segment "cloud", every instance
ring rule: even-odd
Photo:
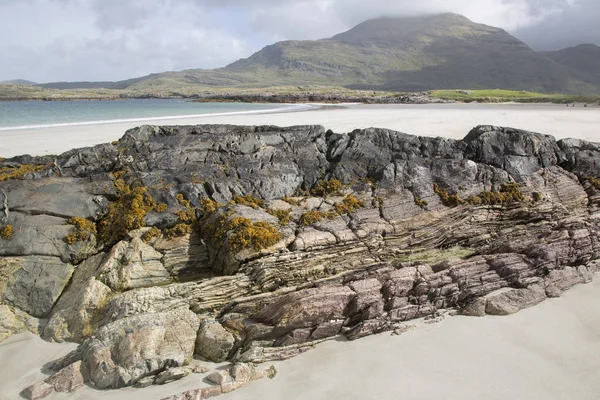
[[[264,46],[278,40],[293,39],[320,39],[342,32],[365,20],[385,15],[413,15],[449,12],[461,13],[475,21],[497,26],[516,32],[535,46],[546,47],[577,43],[586,37],[598,43],[600,34],[593,17],[600,14],[596,0],[291,0],[103,0],[0,0],[0,15],[4,16],[0,29],[0,51],[4,58],[0,66],[0,80],[22,78],[44,82],[62,80],[119,80],[161,71],[194,68],[215,68],[247,56]]]
[[[585,43],[592,43],[600,45],[600,27],[598,24],[598,18],[600,15],[600,2],[597,0],[580,0],[573,3],[572,6],[560,13],[557,13],[532,25],[523,27],[514,32],[517,36],[534,48],[538,50],[556,50],[567,47]]]

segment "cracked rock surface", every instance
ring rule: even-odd
[[[38,331],[46,341],[78,341],[80,348],[53,366],[58,371],[70,367],[61,376],[72,377],[74,369],[85,371],[85,380],[100,389],[166,382],[186,376],[194,355],[214,362],[257,363],[290,358],[340,334],[352,339],[394,329],[402,322],[424,317],[436,318],[442,310],[451,308],[470,316],[511,314],[562,293],[575,285],[591,282],[600,265],[600,144],[571,139],[558,141],[547,135],[486,125],[474,128],[463,140],[418,137],[383,129],[366,129],[340,135],[317,125],[296,127],[203,125],[170,127],[144,126],[128,131],[118,143],[73,150],[54,158],[24,156],[2,161],[0,165],[35,164],[49,167],[0,184],[6,203],[0,226],[13,226],[12,239],[0,239],[0,340],[28,328],[25,318],[38,317]],[[110,241],[95,231],[70,244],[64,238],[75,230],[70,217],[84,218],[99,227],[120,201],[119,184],[142,196],[149,195],[158,206],[142,214],[145,219],[127,234]],[[216,386],[172,398],[197,398],[224,393],[265,374],[252,367],[238,367]],[[328,181],[341,183],[329,192],[314,190]],[[39,392],[51,391],[54,381],[30,389]],[[65,385],[70,388],[81,384],[78,376]],[[255,243],[267,234],[274,240]]]

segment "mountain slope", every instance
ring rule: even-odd
[[[37,85],[37,83],[32,81],[21,79],[17,79],[13,80],[1,81],[0,83],[5,84],[15,84],[19,85],[30,86]]]
[[[494,88],[524,90],[549,93],[577,93],[598,94],[600,85],[596,80],[551,60],[547,55],[535,52],[525,44],[501,29],[475,23],[460,15],[449,13],[422,17],[382,18],[367,21],[345,32],[328,39],[313,41],[282,41],[266,47],[248,58],[239,60],[223,68],[212,70],[190,70],[157,74],[121,82],[99,83],[103,87],[114,89],[143,90],[172,90],[205,87],[256,87],[296,85],[334,85],[357,89],[412,91],[435,89],[487,89]],[[79,86],[61,83],[44,85],[44,87],[74,88]],[[92,87],[90,83],[83,83],[85,88]]]
[[[557,63],[569,68],[572,73],[582,79],[600,86],[600,47],[593,44],[586,44],[572,47],[557,51],[545,52],[545,55]]]
[[[546,92],[575,92],[591,90],[585,83],[573,78],[566,68],[533,51],[522,42],[500,29],[472,22],[466,18],[455,14],[444,14],[434,16],[411,18],[383,18],[367,21],[348,31],[325,40],[315,41],[295,41],[281,42],[268,47],[248,58],[229,65],[226,70],[234,72],[253,72],[256,76],[284,78],[294,81],[304,80],[315,83],[332,81],[355,88],[406,90],[469,88],[492,88],[523,89]]]

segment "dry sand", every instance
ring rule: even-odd
[[[425,105],[348,105],[344,107],[327,106],[323,109],[300,112],[188,118],[151,121],[144,121],[143,124],[172,125],[215,124],[274,125],[284,126],[310,124],[320,124],[339,133],[349,132],[358,128],[376,127],[392,129],[423,136],[438,136],[461,139],[476,125],[485,124],[507,126],[550,134],[558,138],[573,137],[600,142],[600,108],[569,107],[557,105],[493,104],[430,104]],[[109,142],[120,138],[125,131],[142,123],[123,123],[0,131],[0,157],[10,157],[26,153],[34,155],[57,154],[75,148]]]
[[[598,400],[600,396],[600,278],[593,283],[576,287],[558,299],[550,299],[537,306],[507,317],[448,317],[439,324],[420,325],[418,329],[393,337],[386,333],[361,339],[353,342],[329,341],[302,355],[288,361],[277,363],[279,373],[275,379],[258,381],[233,393],[220,397],[221,400],[398,400],[438,399],[482,400],[509,399],[532,400]],[[39,368],[75,347],[70,344],[51,344],[29,334],[21,334],[0,345],[0,399],[17,399],[21,389],[44,378]],[[133,400],[158,400],[166,396],[202,386],[201,377],[191,375],[185,379],[165,386],[102,392],[86,387],[70,395],[54,394],[48,399]]]

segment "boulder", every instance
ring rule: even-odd
[[[87,378],[86,370],[81,361],[76,361],[57,372],[48,378],[36,384],[30,386],[22,391],[21,395],[26,398],[32,400],[42,399],[54,392],[67,393],[73,392],[83,386]]]
[[[217,370],[206,377],[206,380],[216,385],[222,385],[234,382],[229,372],[225,370]]]
[[[24,389],[21,393],[23,397],[29,400],[36,400],[45,398],[51,394],[54,390],[53,386],[43,381],[36,384],[30,386]]]
[[[45,382],[52,386],[56,392],[72,392],[82,387],[87,379],[87,372],[81,361],[76,361],[45,380]]]
[[[235,345],[235,339],[232,333],[226,330],[218,321],[208,319],[201,323],[195,343],[195,353],[213,362],[224,362]]]
[[[31,256],[29,257],[16,257],[0,258],[0,295],[4,302],[17,307],[35,317],[41,318],[46,317],[61,294],[69,281],[74,270],[74,266],[62,262],[58,257]]]
[[[500,290],[492,293],[486,296],[486,306],[485,308],[486,314],[493,315],[507,315],[515,313],[523,309],[531,307],[545,300],[546,298],[546,293],[542,284],[535,284],[526,288],[520,289],[515,289],[509,288]]]
[[[274,325],[279,327],[283,330],[290,330],[298,328],[304,328],[316,326],[325,322],[337,319],[343,319],[344,313],[351,299],[356,295],[354,291],[348,287],[342,286],[327,286],[319,288],[302,290],[283,296],[273,303],[264,307],[255,317],[256,320],[262,322]]]
[[[115,291],[125,291],[137,288],[160,285],[171,281],[171,277],[161,262],[163,255],[150,246],[143,242],[140,238],[134,237],[130,242],[122,241],[114,246],[104,261],[103,272],[98,279]]]
[[[565,291],[578,284],[586,282],[585,275],[581,273],[578,269],[570,267],[552,270],[545,278],[546,292],[549,297],[558,297]]]
[[[195,339],[198,328],[198,320],[195,314],[187,310],[140,315],[119,320],[100,328],[93,338],[86,341],[82,346],[83,363],[89,369],[90,383],[100,389],[113,389],[133,385],[146,376],[157,374],[167,368],[179,367],[189,363],[192,359]]]
[[[73,275],[72,282],[60,298],[53,309],[42,335],[45,339],[59,342],[66,341],[75,341],[79,342],[92,335],[98,327],[99,322],[102,318],[104,309],[112,292],[110,288],[95,278],[100,272],[106,255],[102,253],[88,259],[78,266]]]
[[[168,383],[181,379],[187,376],[191,372],[184,368],[178,367],[176,368],[170,368],[158,374],[156,378],[154,383],[158,385],[162,385]]]

